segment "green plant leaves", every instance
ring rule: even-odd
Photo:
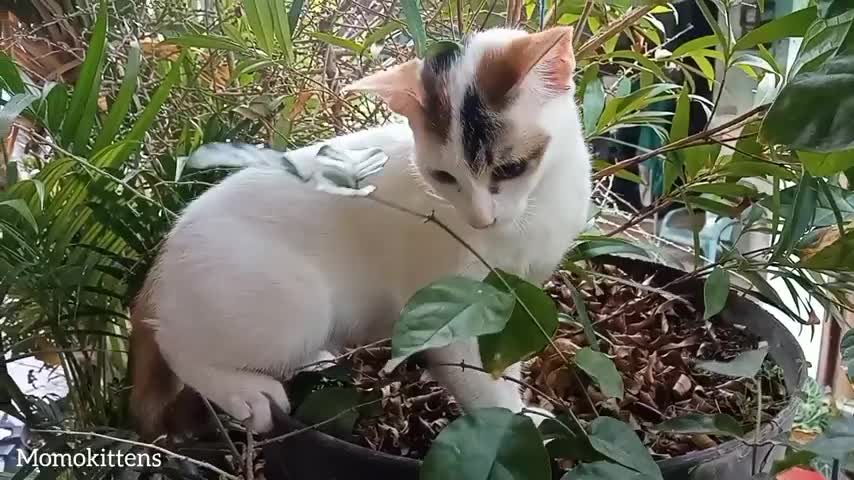
[[[808,172],[803,172],[791,210],[779,239],[778,243],[772,255],[772,259],[777,259],[786,256],[791,252],[793,247],[803,236],[811,226],[815,215],[818,195],[816,181]]]
[[[364,50],[361,44],[355,41],[330,34],[322,32],[312,32],[311,36],[325,43],[346,49],[358,55]]]
[[[448,345],[458,340],[500,332],[506,325],[514,308],[515,300],[512,295],[486,283],[461,277],[451,277],[433,283],[416,292],[403,309],[400,319],[395,324],[392,339],[392,358],[386,366],[385,370],[391,370],[410,355],[424,350]]]
[[[740,353],[735,358],[728,362],[712,361],[699,361],[696,365],[700,368],[707,371],[735,378],[752,378],[759,372],[766,357],[768,352],[768,347],[766,346],[757,349]]]
[[[713,414],[715,415],[693,413],[667,420],[659,424],[654,428],[658,431],[674,433],[689,434],[708,434],[726,437],[741,437],[745,434],[744,430],[737,420],[730,416],[725,414]]]
[[[427,37],[424,22],[421,16],[422,9],[419,0],[401,0],[401,6],[405,19],[407,29],[414,42],[416,54],[419,58],[423,58],[427,45]]]
[[[86,151],[90,133],[95,121],[103,68],[106,57],[106,39],[108,18],[106,2],[101,0],[100,8],[83,64],[73,91],[66,117],[74,120],[64,122],[59,143],[67,148],[73,145],[73,152],[80,155]]]
[[[583,97],[583,122],[585,134],[590,134],[595,131],[596,127],[605,105],[605,92],[602,80],[596,77],[587,82]]]
[[[538,287],[518,277],[505,272],[498,271],[513,291],[517,298],[510,317],[505,326],[500,332],[481,336],[479,340],[480,353],[484,368],[494,375],[499,375],[508,367],[539,351],[548,344],[558,326],[558,313],[554,301]],[[504,292],[509,292],[506,285],[494,273],[490,273],[484,281]]]
[[[734,46],[734,50],[742,50],[751,48],[759,44],[771,42],[788,37],[800,37],[804,36],[811,24],[817,17],[817,11],[815,7],[811,7],[802,9],[781,17],[776,18],[747,33],[738,40]]]
[[[661,480],[662,476],[659,468],[646,448],[632,429],[625,423],[610,417],[599,417],[591,423],[590,442],[595,450],[606,457],[627,468],[642,475],[643,479],[650,480],[654,479]]]
[[[602,393],[608,397],[616,398],[621,400],[623,398],[624,390],[623,380],[614,363],[608,356],[600,352],[595,351],[588,347],[584,347],[576,353],[575,364],[595,381],[599,386]]]
[[[720,267],[714,269],[704,282],[704,302],[705,308],[703,317],[706,321],[721,312],[725,306],[729,295],[730,281],[728,272]]]
[[[4,139],[9,135],[12,126],[21,113],[33,103],[38,97],[28,94],[16,94],[6,102],[0,110],[0,139]]]
[[[798,158],[812,175],[817,176],[829,176],[849,169],[854,166],[854,150],[846,150],[842,151],[829,153],[819,153],[803,151],[798,152]]]
[[[126,64],[124,77],[118,94],[107,116],[102,125],[101,131],[97,137],[92,150],[97,151],[107,146],[116,137],[129,110],[134,95],[136,91],[141,59],[141,50],[138,42],[132,42],[127,52],[128,60]]]
[[[854,116],[854,100],[845,96],[840,96],[839,92],[854,92],[854,54],[830,59],[818,71],[799,73],[783,88],[768,112],[762,125],[760,133],[763,138],[770,143],[787,145],[796,149],[825,153],[854,148],[854,122],[847,121]],[[798,117],[797,123],[791,120]]]
[[[549,480],[551,476],[549,458],[537,429],[529,418],[515,414],[506,409],[490,408],[476,410],[455,420],[440,433],[433,443],[421,467],[419,478],[423,480],[444,480],[455,479],[478,480]]]
[[[826,19],[834,17],[851,10],[854,6],[850,0],[817,0],[818,12],[821,17]]]
[[[2,201],[0,201],[0,207],[7,207],[17,212],[28,224],[32,228],[34,232],[38,232],[39,229],[38,224],[29,207],[24,200],[18,198]]]
[[[845,234],[830,245],[822,249],[813,255],[799,262],[797,266],[813,270],[847,270],[854,269],[854,231],[848,229]]]
[[[325,433],[346,439],[352,434],[354,425],[358,418],[358,413],[355,408],[359,403],[361,393],[354,388],[334,387],[328,387],[313,392],[306,397],[295,413],[295,417],[307,425],[321,424],[316,428]]]

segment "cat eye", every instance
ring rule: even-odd
[[[443,170],[435,170],[431,172],[431,176],[438,182],[442,184],[451,185],[456,184],[457,182],[456,178],[448,172]]]
[[[512,179],[520,176],[526,172],[528,166],[528,162],[520,162],[505,163],[495,168],[492,174],[493,178],[498,181]]]

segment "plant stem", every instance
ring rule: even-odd
[[[624,15],[605,27],[603,31],[586,42],[576,52],[576,59],[583,58],[594,51],[611,38],[627,30],[630,26],[635,24],[640,19],[654,9],[654,6],[644,6],[629,11]]]

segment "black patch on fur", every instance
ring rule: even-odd
[[[450,128],[450,102],[447,90],[448,73],[461,54],[458,49],[449,48],[439,52],[425,60],[422,70],[422,81],[425,93],[425,114],[428,128],[442,141],[447,141]]]
[[[466,92],[461,106],[460,117],[464,158],[470,169],[474,172],[481,172],[495,164],[494,154],[495,142],[499,137],[503,128],[497,113],[489,109],[478,91],[474,86],[470,86]]]

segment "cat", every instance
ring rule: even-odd
[[[489,271],[462,245],[437,226],[365,198],[347,198],[323,193],[302,184],[284,169],[260,165],[239,170],[188,204],[168,235],[131,309],[132,409],[142,431],[151,436],[167,431],[179,397],[195,391],[256,432],[268,432],[273,426],[271,402],[287,413],[291,405],[280,381],[323,351],[339,354],[343,347],[389,337],[402,307],[418,288],[454,274],[482,280]],[[377,197],[438,218],[495,266],[540,284],[547,280],[587,221],[591,193],[590,160],[573,95],[574,60],[571,27],[556,27],[535,34],[500,27],[471,35],[462,50],[448,49],[424,60],[415,59],[368,76],[346,87],[344,91],[377,96],[408,122],[363,130],[322,142],[340,149],[381,148],[390,158],[382,171],[369,178]],[[503,407],[519,413],[525,407],[516,383],[446,364],[481,364],[475,340],[425,352],[431,376],[447,387],[463,408]],[[310,162],[322,143],[288,152],[288,158]],[[519,378],[519,364],[508,369],[506,375]]]

